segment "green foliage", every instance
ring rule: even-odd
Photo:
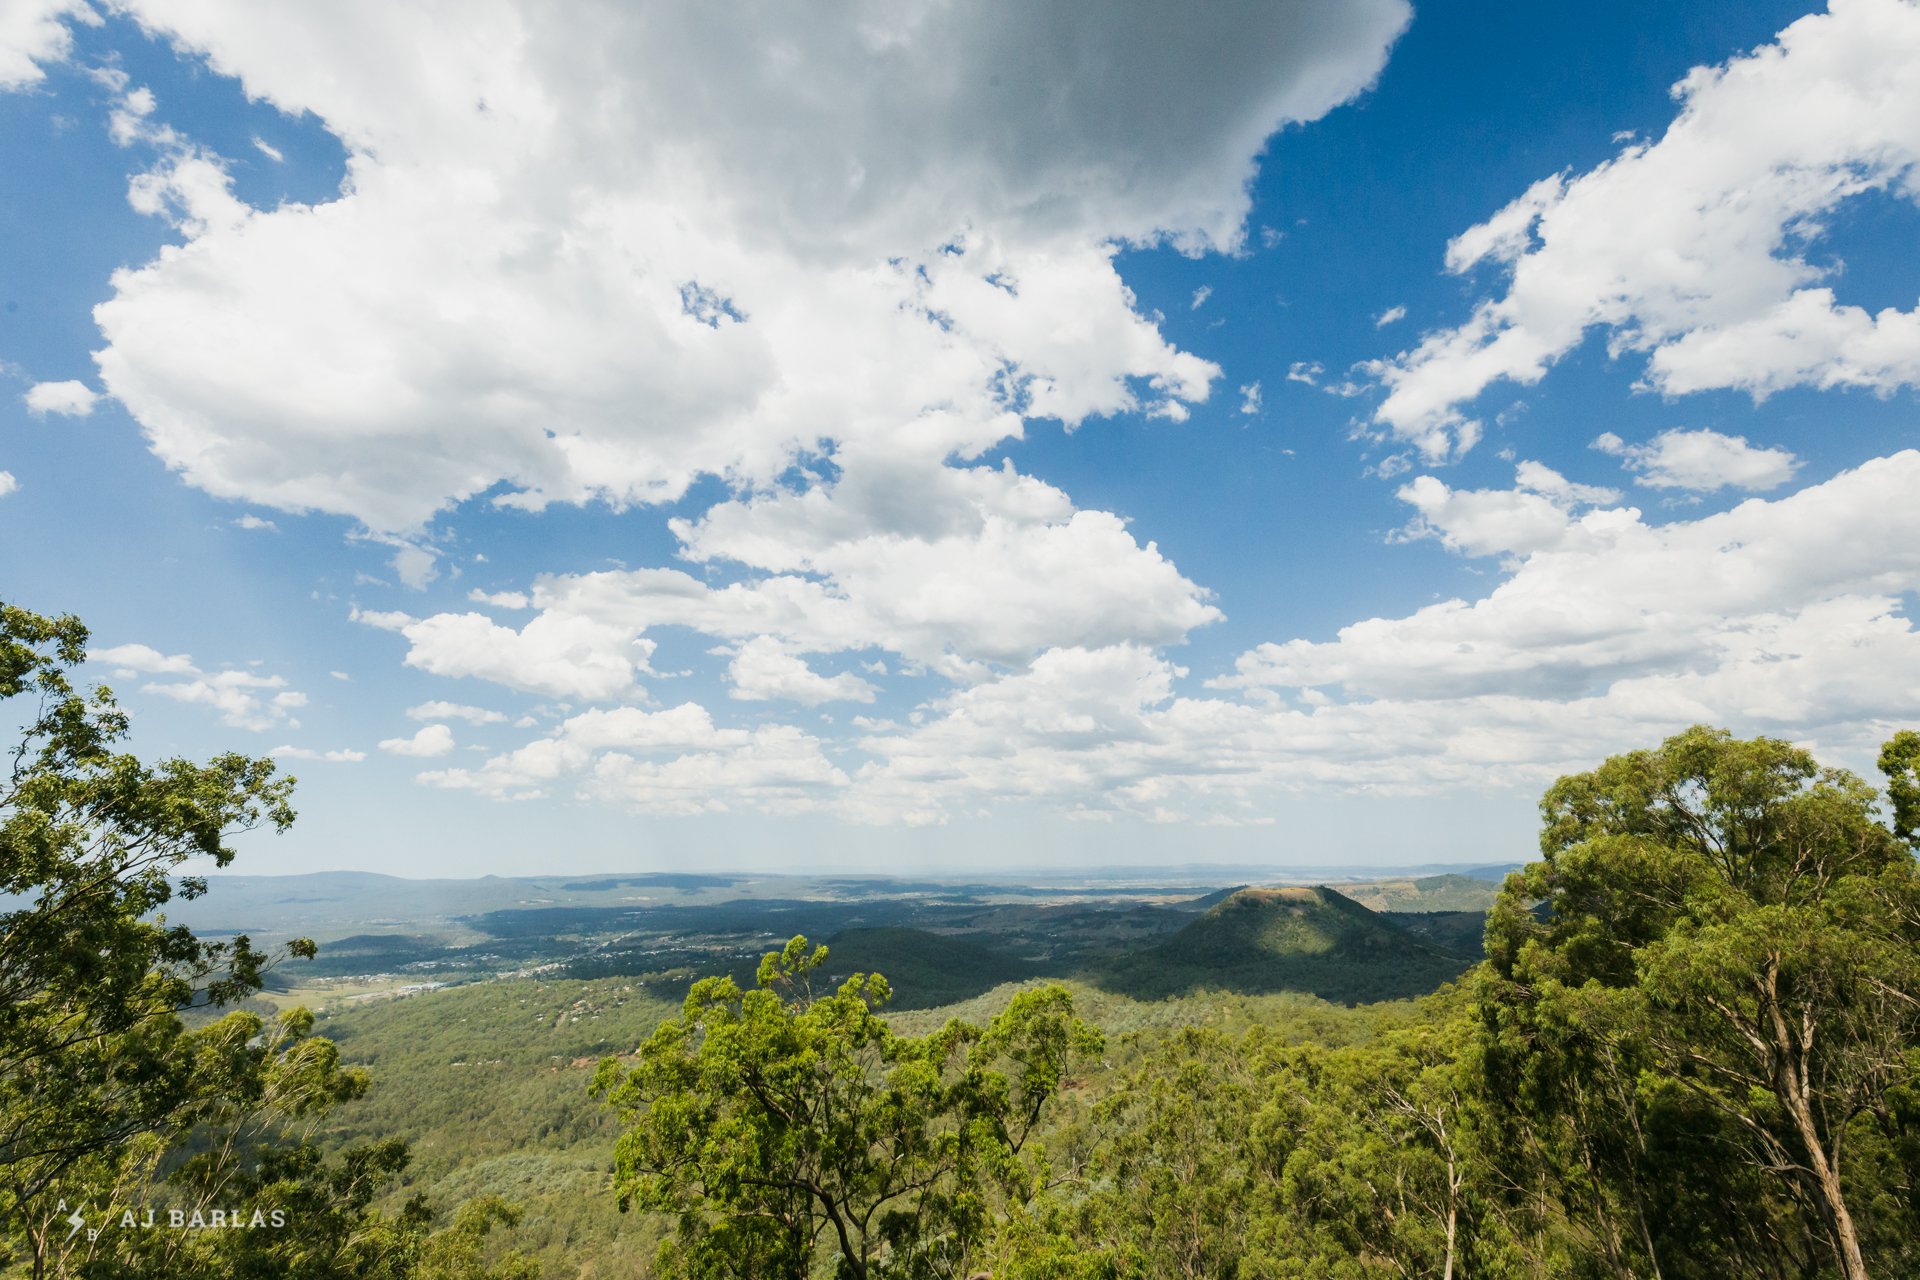
[[[1037,1211],[1008,1223],[1001,1233],[1005,1275],[1370,1277],[1501,1273],[1507,1242],[1490,1213],[1459,1048],[1472,1034],[1463,1001],[1452,992],[1428,1002],[1412,1027],[1377,1022],[1374,1037],[1343,1045],[1300,1043],[1259,1025],[1237,1034],[1192,1027],[1152,1041],[1130,1067],[1099,1083],[1100,1101],[1056,1139],[1075,1172]]]
[[[138,1208],[109,1212],[98,1238],[82,1244],[62,1260],[61,1273],[98,1280],[163,1277],[197,1280],[538,1280],[538,1266],[518,1251],[491,1247],[494,1228],[514,1226],[519,1210],[496,1198],[479,1198],[463,1204],[445,1228],[430,1230],[432,1214],[423,1198],[412,1198],[390,1215],[374,1207],[381,1188],[405,1168],[409,1155],[404,1141],[391,1140],[348,1148],[332,1158],[308,1141],[263,1145],[248,1159],[229,1152],[197,1157],[165,1180],[172,1197],[159,1203],[161,1221],[209,1222],[221,1213],[232,1215],[224,1227],[174,1229],[114,1225],[122,1211],[139,1216]]]
[[[438,1204],[494,1195],[514,1202],[523,1212],[518,1224],[495,1231],[538,1260],[548,1276],[640,1274],[656,1248],[662,1225],[618,1213],[607,1180],[618,1126],[585,1090],[593,1069],[606,1054],[629,1052],[679,1009],[684,983],[667,989],[625,980],[579,981],[529,978],[461,986],[394,1000],[356,1004],[324,1012],[319,1024],[349,1060],[369,1066],[381,1083],[363,1099],[344,1105],[329,1117],[326,1142],[330,1149],[403,1135],[411,1144],[413,1159],[379,1203],[396,1211],[409,1195],[425,1194]]]
[[[846,930],[828,939],[835,972],[884,972],[892,993],[891,1008],[926,1008],[949,1004],[980,994],[1002,984],[1034,976],[1036,967],[973,940],[895,926]]]
[[[1891,826],[1897,837],[1920,847],[1920,732],[1902,730],[1884,744],[1878,758],[1878,767],[1888,779],[1887,794],[1892,816]]]
[[[31,699],[0,795],[0,891],[20,904],[0,916],[0,1220],[7,1224],[10,1248],[40,1259],[49,1197],[83,1170],[106,1174],[137,1137],[178,1135],[220,1100],[217,1083],[257,1086],[267,1058],[223,1025],[189,1033],[176,1014],[195,1003],[222,1004],[258,990],[268,959],[243,936],[224,944],[203,941],[157,914],[177,891],[170,873],[189,857],[229,863],[231,833],[264,824],[282,830],[292,821],[291,779],[277,778],[273,761],[225,754],[202,766],[176,758],[152,767],[114,748],[129,728],[108,690],[77,691],[68,673],[85,659],[86,629],[75,617],[48,618],[0,603],[0,700]],[[185,879],[176,888],[187,898],[204,891],[204,881]],[[291,950],[308,955],[312,944],[300,941]]]
[[[429,1237],[423,1244],[414,1273],[415,1280],[538,1280],[540,1269],[532,1260],[512,1250],[491,1261],[487,1256],[488,1235],[497,1227],[511,1228],[520,1222],[520,1209],[497,1197],[483,1197],[462,1203],[449,1226]]]
[[[1344,1002],[1401,998],[1426,993],[1463,973],[1471,959],[1421,938],[1328,887],[1241,889],[1166,940],[1119,961],[1102,980],[1131,995],[1149,997],[1210,988],[1246,991],[1301,991]]]
[[[1488,1096],[1501,1104],[1514,1169],[1525,1156],[1565,1213],[1581,1250],[1618,1272],[1656,1267],[1666,1276],[1817,1274],[1831,1264],[1849,1278],[1916,1266],[1912,1170],[1899,1171],[1891,1104],[1913,1087],[1920,1036],[1920,879],[1911,856],[1875,818],[1873,791],[1851,774],[1822,768],[1791,744],[1695,728],[1652,750],[1612,758],[1591,773],[1560,779],[1542,801],[1544,859],[1512,877],[1488,924],[1488,965],[1479,987]],[[1882,1153],[1876,1162],[1845,1159],[1856,1146]],[[1883,1176],[1905,1184],[1884,1195]]]
[[[444,1277],[468,1280],[527,1280],[534,1273],[517,1258],[486,1265],[478,1244],[504,1210],[486,1206],[429,1236],[424,1203],[388,1220],[370,1208],[377,1186],[407,1163],[405,1142],[387,1141],[328,1159],[298,1132],[367,1091],[366,1073],[348,1066],[300,1008],[270,1018],[236,1005],[259,993],[272,958],[242,936],[211,943],[164,916],[168,903],[204,894],[205,880],[171,874],[190,858],[228,865],[233,834],[262,826],[282,831],[292,822],[291,779],[278,777],[272,760],[225,754],[203,765],[173,758],[152,766],[117,748],[129,727],[108,689],[76,690],[70,672],[85,660],[87,629],[74,617],[48,618],[0,603],[0,700],[29,699],[0,798],[0,1012],[0,1271],[119,1280],[141,1277]],[[202,1230],[166,1230],[173,1212],[218,1224]],[[295,938],[285,954],[311,959],[315,945]],[[149,1210],[162,1213],[159,1230],[144,1221]],[[249,1225],[232,1225],[243,1200]]]
[[[1442,950],[1463,956],[1477,958],[1481,957],[1487,912],[1483,910],[1467,911],[1437,910],[1433,911],[1382,911],[1383,916],[1399,927]]]
[[[681,1018],[660,1025],[629,1070],[609,1058],[593,1084],[630,1126],[616,1148],[616,1184],[622,1204],[675,1215],[679,1229],[658,1260],[664,1273],[694,1276],[807,1276],[821,1257],[833,1257],[843,1275],[919,1277],[962,1274],[987,1237],[994,1198],[1028,1199],[1047,1179],[1045,1153],[1027,1146],[1047,1105],[1062,1089],[1072,1058],[1098,1052],[1101,1037],[1074,1017],[1070,993],[1057,986],[1022,992],[984,1029],[957,1020],[922,1038],[899,1036],[878,1012],[890,994],[885,978],[856,973],[829,995],[811,985],[829,953],[798,936],[761,962],[754,990],[743,990],[730,978],[703,979],[688,995]]]

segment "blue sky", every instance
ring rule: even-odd
[[[0,591],[29,609],[82,615],[145,752],[275,751],[300,778],[301,823],[235,869],[467,874],[705,865],[963,872],[1139,863],[1408,864],[1525,858],[1545,783],[1700,720],[1791,738],[1858,769],[1893,728],[1920,722],[1915,386],[1919,382],[1920,8],[1910,3],[1525,5],[1111,6],[1096,26],[1075,5],[853,6],[838,26],[758,6],[250,4],[16,0],[0,16]]]

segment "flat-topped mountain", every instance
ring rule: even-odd
[[[1298,990],[1345,1002],[1419,995],[1458,975],[1471,963],[1468,957],[1413,934],[1385,916],[1326,886],[1238,889],[1170,937],[1114,966],[1112,977],[1130,995],[1167,995],[1208,988],[1254,991]]]

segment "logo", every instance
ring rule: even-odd
[[[84,1231],[87,1242],[96,1242],[106,1228],[115,1227],[124,1230],[248,1230],[284,1228],[289,1221],[287,1211],[281,1208],[247,1210],[231,1207],[181,1209],[175,1208],[130,1207],[121,1211],[117,1218],[109,1211],[102,1213],[100,1226],[90,1226],[84,1202],[72,1206],[63,1198],[56,1205],[53,1216],[70,1226],[65,1241],[70,1243]]]

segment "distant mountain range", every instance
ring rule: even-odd
[[[1376,871],[1348,868],[1329,874],[1222,867],[1095,869],[1076,879],[1058,875],[1024,880],[1002,877],[907,878],[678,872],[543,876],[413,879],[352,870],[283,875],[213,875],[206,897],[169,903],[167,918],[205,932],[300,933],[325,938],[451,922],[522,909],[710,906],[768,900],[835,902],[902,900],[929,902],[1145,902],[1193,909],[1212,905],[1232,889],[1248,883],[1334,882],[1379,910],[1403,910],[1417,900],[1424,911],[1456,905],[1432,901],[1436,885],[1461,886],[1462,908],[1482,908],[1509,867],[1501,864],[1418,878],[1423,868]]]

